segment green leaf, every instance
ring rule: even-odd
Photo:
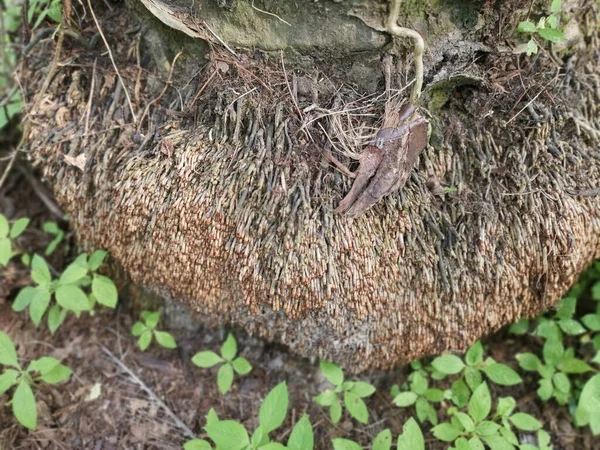
[[[482,375],[479,369],[471,366],[467,366],[464,371],[464,379],[467,384],[471,390],[475,390],[483,381]]]
[[[314,398],[314,402],[321,406],[331,406],[337,399],[337,394],[331,389],[327,389],[321,393]]]
[[[20,368],[18,361],[17,354],[13,343],[10,337],[4,332],[0,331],[0,364]]]
[[[411,390],[415,393],[419,395],[423,395],[428,387],[428,382],[425,376],[424,376],[419,372],[415,372],[410,376],[411,384]]]
[[[287,386],[284,381],[273,388],[265,398],[259,410],[259,420],[260,426],[262,426],[266,433],[269,433],[280,426],[284,421],[287,414],[288,404],[289,400]]]
[[[389,429],[385,429],[378,434],[373,441],[372,450],[391,450],[392,442],[392,434]]]
[[[553,42],[559,42],[565,40],[565,38],[564,33],[560,30],[555,29],[551,28],[541,28],[543,29],[538,29],[538,34],[543,38],[548,41]]]
[[[224,395],[229,391],[232,385],[233,381],[234,374],[232,366],[227,363],[221,366],[217,374],[217,385],[220,393]]]
[[[62,285],[74,284],[81,279],[86,276],[88,270],[87,267],[80,264],[75,261],[68,266],[63,272],[59,279],[59,283]]]
[[[21,234],[22,234],[28,225],[30,221],[30,219],[26,218],[21,218],[14,222],[10,231],[10,238],[13,239],[17,237]]]
[[[267,433],[265,433],[263,428],[260,426],[258,426],[253,433],[251,437],[250,442],[252,448],[256,448],[260,446],[269,442],[269,438]]]
[[[171,334],[167,332],[161,331],[154,331],[155,338],[159,345],[160,345],[165,348],[170,349],[174,349],[178,346],[175,340]]]
[[[67,310],[63,309],[58,305],[53,305],[50,309],[48,315],[48,327],[53,335],[58,328],[63,322],[67,314]]]
[[[344,375],[342,369],[336,364],[325,361],[320,361],[320,368],[323,374],[328,381],[334,385],[338,386],[342,384],[344,380]]]
[[[563,344],[561,340],[557,338],[550,338],[545,342],[543,349],[544,361],[548,364],[553,366],[557,364],[562,358],[564,353],[564,348]]]
[[[570,358],[561,361],[557,366],[558,369],[566,373],[573,374],[579,374],[588,372],[594,369],[584,361],[577,358]]]
[[[526,334],[529,328],[529,322],[526,318],[521,318],[521,319],[510,326],[509,331],[512,334],[519,336]]]
[[[600,314],[589,314],[582,317],[581,320],[586,327],[593,331],[600,331]]]
[[[476,341],[468,350],[465,355],[465,360],[467,364],[472,366],[477,364],[483,361],[483,347],[480,341]]]
[[[331,421],[335,424],[339,423],[342,413],[342,409],[341,404],[339,400],[336,395],[336,397],[334,401],[330,407],[330,417]]]
[[[562,1],[560,0],[552,0],[551,6],[551,10],[550,8],[552,14],[560,14],[562,7]]]
[[[368,383],[360,381],[356,381],[350,390],[352,393],[362,398],[368,397],[372,395],[376,390],[374,386]]]
[[[87,264],[90,271],[96,271],[102,264],[108,252],[104,250],[95,250],[91,255],[89,259]]]
[[[397,450],[425,450],[424,438],[421,430],[419,426],[416,421],[411,417],[404,425],[402,434],[398,438],[397,446]]]
[[[300,420],[295,425],[288,440],[287,445],[288,450],[313,450],[314,446],[314,435],[311,423],[307,415],[305,413]]]
[[[140,349],[144,351],[148,348],[151,342],[152,338],[152,332],[149,330],[145,330],[140,336],[138,340],[138,344]]]
[[[13,255],[12,250],[12,245],[11,241],[7,238],[0,238],[0,266],[6,266],[10,260]]]
[[[227,338],[221,348],[221,355],[225,360],[230,361],[234,359],[237,352],[237,343],[235,339],[232,334],[228,334]]]
[[[553,386],[552,381],[547,379],[541,379],[543,380],[539,380],[539,387],[537,391],[538,396],[543,400],[546,401],[550,399],[552,397],[554,389]]]
[[[470,397],[470,393],[469,389],[466,384],[462,379],[458,379],[453,383],[451,388],[452,396],[452,400],[457,406],[462,407],[466,406],[467,402],[468,402]]]
[[[562,331],[569,335],[579,335],[585,333],[586,329],[576,320],[572,319],[565,319],[557,322]]]
[[[160,318],[160,312],[143,311],[142,314],[141,314],[147,328],[154,329],[157,325]]]
[[[500,435],[493,435],[491,436],[483,437],[483,441],[489,446],[491,450],[514,450],[514,446],[507,441]]]
[[[446,442],[453,442],[462,432],[462,430],[457,428],[450,423],[442,423],[434,427],[432,430],[433,435],[439,440]]]
[[[537,54],[538,50],[538,47],[536,43],[533,39],[530,39],[527,44],[526,49],[526,53],[529,57],[530,56],[534,54]]]
[[[569,393],[571,389],[571,385],[570,381],[568,377],[565,373],[559,372],[554,374],[552,378],[552,382],[558,391],[565,393]]]
[[[7,220],[5,216],[1,214],[0,215],[0,238],[4,238],[8,237],[10,228]]]
[[[142,323],[138,321],[132,326],[131,333],[134,336],[139,336],[146,330],[146,326]]]
[[[219,421],[218,415],[217,414],[213,408],[211,408],[208,412],[206,416],[206,422],[207,426],[215,423]]]
[[[547,19],[547,23],[549,27],[554,29],[558,29],[558,25],[559,21],[558,17],[554,15],[550,15]]]
[[[94,275],[92,283],[92,292],[99,303],[110,308],[114,308],[116,306],[118,299],[118,295],[116,287],[112,280],[110,278],[100,275]]]
[[[521,378],[516,371],[506,365],[499,363],[493,363],[482,369],[488,378],[492,380],[495,383],[500,385],[509,386],[518,384],[522,382]]]
[[[484,382],[474,391],[468,405],[468,412],[472,419],[477,423],[483,420],[489,415],[491,408],[491,395],[487,383]]]
[[[497,433],[500,427],[499,425],[489,420],[486,420],[479,423],[476,428],[475,431],[478,436],[489,436]]]
[[[0,376],[0,395],[2,395],[11,387],[15,384],[20,374],[20,372],[16,370],[12,369],[6,369]]]
[[[279,443],[273,442],[271,442],[258,448],[260,449],[258,450],[286,450],[286,447],[283,445]]]
[[[51,357],[45,356],[31,362],[28,367],[26,372],[37,372],[43,375],[51,371],[55,368],[60,365],[60,361],[56,359]]]
[[[530,415],[525,413],[516,413],[508,418],[518,429],[525,431],[535,431],[539,430],[542,426],[540,422],[537,419]]]
[[[42,375],[41,380],[49,384],[56,384],[66,380],[71,376],[72,372],[67,366],[60,364],[50,371]]]
[[[336,439],[332,439],[332,442],[334,450],[362,450],[361,446],[355,442],[347,439],[339,438],[334,438]]]
[[[529,21],[521,21],[518,26],[517,31],[523,33],[535,33],[536,31],[536,26],[533,22]]]
[[[470,450],[485,450],[485,448],[481,440],[478,436],[474,436],[469,439],[468,444]]]
[[[527,371],[532,371],[536,372],[542,364],[538,357],[532,353],[521,353],[516,355],[516,358],[519,363],[519,366],[523,369]]]
[[[12,309],[17,312],[21,312],[27,308],[33,300],[37,292],[36,288],[28,286],[20,290],[12,305]]]
[[[454,416],[460,423],[464,429],[467,433],[472,433],[475,429],[475,424],[472,418],[467,414],[460,412],[456,412]]]
[[[234,360],[233,359],[232,365],[235,372],[240,375],[245,375],[251,372],[252,368],[251,364],[246,360],[248,359],[241,357],[239,357]]]
[[[22,425],[29,429],[34,430],[37,424],[37,415],[35,398],[30,386],[25,380],[22,380],[17,387],[12,398],[12,406],[13,414]]]
[[[189,441],[188,441],[183,445],[183,449],[186,450],[212,450],[212,446],[210,445],[208,441],[201,439],[193,439]]]
[[[243,450],[249,443],[249,437],[245,428],[237,422],[232,420],[222,420],[206,426],[205,429],[210,439],[216,444],[218,448],[230,450]]]
[[[35,294],[31,302],[30,307],[30,316],[36,327],[40,324],[41,320],[49,305],[51,297],[51,295],[47,288],[41,286],[35,287]]]
[[[195,365],[201,368],[209,368],[214,366],[224,361],[221,357],[214,352],[210,351],[202,351],[193,356],[192,361]]]
[[[497,416],[501,417],[510,415],[516,406],[516,400],[512,397],[501,397],[498,401],[496,412]]]
[[[557,304],[556,309],[555,318],[563,320],[572,318],[575,312],[576,305],[577,301],[577,298],[572,296],[566,296],[561,299]]]
[[[40,285],[44,286],[48,285],[51,281],[51,275],[48,267],[44,259],[36,254],[32,257],[31,273],[31,277],[33,281]]]
[[[448,375],[452,375],[457,374],[463,370],[465,366],[464,362],[460,358],[455,355],[448,354],[435,358],[431,363],[434,368],[440,372]]]
[[[394,405],[401,407],[407,407],[412,405],[417,401],[418,395],[410,391],[406,391],[408,392],[403,392],[397,395],[393,400]]]
[[[364,424],[368,423],[369,416],[367,407],[363,400],[358,396],[349,391],[344,393],[344,401],[345,405],[352,417],[353,417],[358,421]]]
[[[58,287],[55,294],[57,303],[65,309],[77,312],[89,310],[89,300],[85,293],[78,287],[74,285],[63,285]]]
[[[444,393],[445,392],[440,389],[434,388],[430,388],[424,393],[424,397],[430,402],[441,402],[444,398]]]

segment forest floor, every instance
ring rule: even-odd
[[[56,357],[73,370],[73,375],[67,383],[56,385],[41,385],[37,391],[38,430],[28,431],[15,421],[8,406],[0,407],[0,449],[178,449],[189,438],[172,417],[179,419],[201,437],[207,411],[214,407],[221,418],[236,419],[252,431],[257,425],[258,411],[262,398],[278,383],[286,379],[290,395],[290,413],[284,426],[273,437],[281,443],[304,412],[308,413],[315,430],[315,449],[331,449],[330,440],[335,437],[354,439],[368,448],[375,435],[384,428],[390,428],[395,436],[402,431],[402,426],[414,413],[413,408],[397,408],[392,404],[389,390],[392,384],[405,382],[408,371],[404,368],[386,372],[371,372],[355,377],[375,384],[377,392],[366,401],[371,415],[369,425],[359,425],[346,415],[337,426],[331,423],[327,411],[311,400],[328,385],[319,371],[317,362],[298,357],[281,346],[270,344],[235,330],[240,354],[248,359],[254,368],[249,375],[235,380],[232,391],[224,396],[217,391],[215,369],[199,369],[191,363],[190,357],[200,350],[218,350],[225,337],[225,329],[203,329],[192,334],[181,330],[168,330],[177,338],[178,350],[168,350],[154,344],[144,353],[139,348],[129,330],[135,320],[127,304],[128,298],[122,298],[118,307],[92,316],[85,314],[79,319],[71,315],[53,337],[43,323],[37,330],[25,313],[12,312],[11,302],[20,288],[30,283],[27,272],[16,257],[0,274],[0,328],[14,340],[20,357],[27,361],[46,355]],[[18,244],[28,252],[42,252],[49,239],[41,230],[43,222],[56,219],[48,206],[50,199],[41,184],[21,170],[14,170],[0,195],[0,211],[10,218],[29,217],[33,220]],[[525,378],[525,382],[513,387],[492,386],[492,397],[511,395],[516,399],[520,410],[539,418],[553,437],[554,449],[600,449],[600,439],[593,438],[587,429],[575,429],[566,408],[551,402],[540,402],[536,395],[536,380]],[[492,358],[516,368],[515,353],[540,350],[540,342],[529,335],[517,338],[502,330],[484,340]],[[435,450],[448,447],[431,437],[429,423],[422,426],[426,434],[426,448]],[[49,259],[52,265],[60,269],[67,260],[63,246]],[[448,405],[441,402],[438,411],[440,418]],[[8,402],[7,395],[0,397],[0,406]]]

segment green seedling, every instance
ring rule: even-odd
[[[564,33],[559,27],[562,4],[561,0],[552,0],[550,8],[551,12],[549,16],[540,18],[537,23],[528,20],[520,22],[518,26],[517,31],[521,33],[530,35],[530,39],[527,44],[525,50],[528,56],[538,53],[538,44],[535,38],[536,36],[549,42],[559,42],[565,39]]]
[[[131,331],[132,335],[138,337],[138,345],[141,350],[144,351],[148,348],[152,341],[153,335],[159,345],[168,349],[173,349],[177,347],[176,341],[170,333],[156,330],[160,317],[160,312],[143,311],[141,314],[142,321],[137,321],[132,327]]]
[[[28,225],[29,223],[29,218],[23,218],[16,220],[11,226],[4,215],[0,214],[0,267],[6,266],[11,259],[18,253],[13,244],[13,240],[22,234]]]

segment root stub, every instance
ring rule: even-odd
[[[387,99],[376,92],[359,94],[339,68],[301,63],[280,53],[264,55],[235,49],[238,56],[213,48],[210,62],[193,71],[185,51],[177,60],[176,70],[161,73],[134,56],[142,53],[138,36],[120,32],[131,27],[117,5],[108,10],[99,5],[96,12],[115,61],[114,67],[103,49],[85,50],[68,41],[58,71],[37,109],[28,111],[28,151],[33,164],[40,166],[83,243],[108,250],[134,281],[192,308],[198,320],[213,323],[231,322],[266,338],[282,342],[300,354],[335,361],[353,371],[386,367],[433,353],[464,348],[483,334],[524,316],[531,316],[554,304],[585,267],[600,254],[600,195],[574,196],[570,192],[591,192],[600,178],[598,91],[587,87],[599,81],[600,65],[592,56],[597,38],[569,62],[568,74],[556,76],[556,63],[542,57],[534,68],[526,59],[514,78],[513,55],[491,54],[479,66],[497,90],[486,91],[470,86],[452,91],[443,109],[431,113],[432,145],[422,152],[402,191],[389,195],[353,222],[333,211],[354,182],[321,159],[325,149],[354,169],[356,159],[380,127]],[[49,40],[32,49],[23,68],[24,84],[32,94],[42,84],[52,53]],[[443,46],[444,39],[426,41],[434,49]],[[490,23],[490,35],[497,35],[497,27]],[[94,25],[79,27],[93,34]],[[122,86],[112,67],[119,68]]]

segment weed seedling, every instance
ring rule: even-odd
[[[152,341],[153,335],[159,345],[168,349],[173,349],[177,347],[176,341],[170,333],[156,330],[160,317],[160,312],[142,311],[141,316],[143,321],[137,321],[132,327],[131,331],[132,335],[138,337],[138,345],[141,350],[144,351],[148,348]]]

